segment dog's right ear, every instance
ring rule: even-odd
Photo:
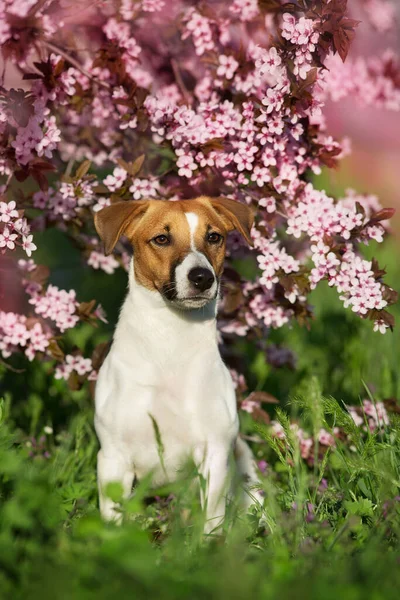
[[[105,251],[105,255],[109,255],[113,250],[120,236],[124,234],[129,226],[133,224],[143,216],[147,209],[149,204],[147,199],[142,201],[124,201],[116,202],[102,209],[94,214],[94,222],[96,230],[104,244]]]

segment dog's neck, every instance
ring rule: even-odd
[[[129,289],[121,313],[114,337],[114,343],[118,346],[124,347],[138,345],[147,350],[146,354],[157,354],[161,352],[172,353],[181,352],[189,354],[201,345],[205,348],[217,345],[217,331],[216,324],[217,300],[210,301],[205,307],[198,309],[180,310],[174,307],[164,299],[158,291],[151,291],[137,282],[134,273],[134,264],[132,260],[129,272]]]

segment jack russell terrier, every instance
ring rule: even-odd
[[[94,218],[97,231],[104,243],[106,254],[110,254],[121,235],[125,235],[133,245],[133,257],[129,274],[129,290],[122,308],[110,351],[99,372],[95,396],[95,427],[101,446],[98,456],[98,479],[101,515],[107,520],[120,520],[116,504],[105,494],[107,483],[117,481],[122,484],[124,497],[130,497],[134,480],[149,475],[155,487],[177,479],[181,468],[191,457],[207,484],[200,498],[206,514],[205,533],[217,531],[223,523],[226,500],[232,485],[231,463],[235,464],[238,475],[250,485],[257,484],[257,471],[251,450],[239,436],[239,425],[234,386],[229,372],[222,360],[218,349],[216,319],[220,279],[223,268],[227,232],[237,229],[251,245],[250,231],[253,221],[252,212],[247,206],[226,198],[203,197],[177,201],[151,200],[117,202],[96,213]],[[260,492],[252,491],[244,496],[246,506],[263,500]]]

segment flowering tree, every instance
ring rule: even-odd
[[[278,328],[295,319],[305,324],[312,315],[306,297],[323,279],[336,289],[343,304],[383,333],[395,323],[386,309],[397,296],[382,280],[384,273],[377,264],[363,259],[357,249],[371,240],[382,242],[393,210],[382,209],[377,198],[351,192],[338,200],[313,187],[312,177],[324,167],[335,168],[349,148],[328,134],[324,116],[324,102],[351,95],[356,101],[388,110],[400,110],[400,68],[396,56],[389,52],[371,59],[346,59],[358,23],[347,14],[347,0],[236,0],[232,1],[100,0],[84,8],[74,0],[0,0],[0,39],[4,64],[0,101],[0,193],[0,252],[25,252],[28,258],[18,260],[20,275],[29,300],[30,314],[0,312],[0,350],[4,359],[23,351],[30,360],[50,357],[56,361],[55,378],[96,379],[96,367],[88,357],[55,341],[81,320],[92,322],[105,317],[101,307],[92,302],[80,303],[74,290],[62,290],[47,284],[48,270],[34,262],[35,232],[55,225],[72,238],[88,265],[112,275],[117,268],[128,268],[129,248],[120,241],[113,256],[105,256],[93,228],[93,213],[116,201],[147,198],[188,198],[203,194],[228,196],[252,206],[257,217],[252,233],[254,248],[249,250],[238,237],[231,236],[227,261],[244,256],[258,264],[259,274],[253,282],[242,282],[232,267],[226,270],[227,283],[220,316],[221,336],[265,336],[270,328]],[[393,5],[387,0],[358,0],[374,27],[383,33],[393,25]],[[20,80],[15,89],[3,86],[11,68]],[[26,180],[33,180],[37,191],[27,192]]]

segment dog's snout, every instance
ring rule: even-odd
[[[214,281],[214,276],[212,272],[207,268],[199,267],[195,267],[190,270],[188,274],[188,278],[191,283],[197,290],[204,291],[208,290],[212,285]]]

